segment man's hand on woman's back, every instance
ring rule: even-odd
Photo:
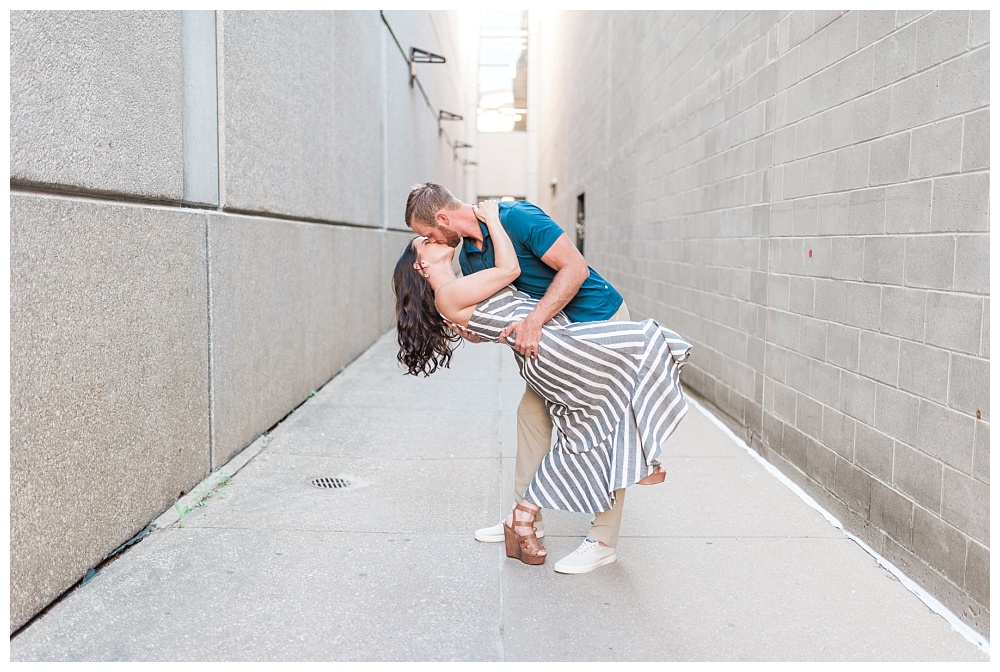
[[[468,330],[468,329],[446,319],[443,321],[453,331],[467,340],[472,343],[477,343],[484,342],[482,338]]]

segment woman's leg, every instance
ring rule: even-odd
[[[515,480],[514,484],[515,504],[524,501],[523,496],[535,475],[542,461],[551,448],[552,421],[543,399],[527,385],[517,410],[517,444],[515,464]],[[542,516],[540,511],[536,518],[539,522]]]
[[[517,410],[517,439],[514,486],[515,499],[513,507],[524,501],[523,497],[541,463],[551,446],[552,422],[542,398],[526,385],[525,390]],[[503,520],[492,526],[476,530],[475,538],[480,541],[495,542],[504,540]],[[541,511],[539,511],[535,520],[538,536],[544,536]]]

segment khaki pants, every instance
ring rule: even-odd
[[[520,503],[542,461],[551,448],[553,425],[543,399],[536,394],[530,387],[526,386],[524,394],[518,407],[517,416],[517,448],[515,464],[515,479],[514,488],[516,503]],[[611,547],[617,546],[625,493],[625,489],[616,490],[616,502],[612,508],[597,515],[590,523],[587,537]],[[629,313],[624,301],[620,308],[610,319],[620,321],[629,321]],[[541,521],[542,515],[541,510],[536,518]],[[544,351],[539,355],[544,357]]]

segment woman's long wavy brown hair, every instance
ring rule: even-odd
[[[433,292],[429,284],[414,267],[417,257],[411,241],[407,245],[397,263],[393,275],[393,287],[396,299],[397,336],[400,349],[396,359],[407,368],[407,374],[428,376],[440,367],[445,368],[449,366],[454,345],[462,338],[447,328],[435,305]]]

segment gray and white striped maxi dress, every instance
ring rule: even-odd
[[[513,350],[523,379],[544,399],[556,429],[555,445],[543,460],[524,497],[541,507],[597,514],[612,507],[615,490],[632,485],[655,470],[664,440],[672,433],[688,409],[679,380],[680,371],[689,356],[691,346],[678,335],[651,319],[640,321],[608,321],[572,323],[562,311],[543,327],[539,359],[528,359]],[[525,317],[538,302],[510,285],[478,305],[469,322],[468,329],[483,338],[497,343],[500,332],[508,325]],[[514,338],[509,336],[506,343],[513,346]]]

